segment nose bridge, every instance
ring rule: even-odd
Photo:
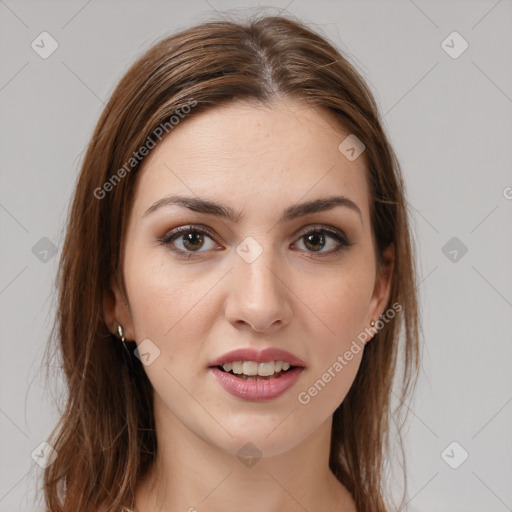
[[[229,302],[227,312],[228,319],[232,322],[244,322],[249,324],[256,330],[263,330],[288,322],[291,309],[285,287],[279,275],[279,265],[271,245],[264,246],[253,237],[249,236],[237,247],[229,292]]]

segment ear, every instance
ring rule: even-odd
[[[370,303],[369,312],[368,325],[373,319],[375,323],[384,312],[390,298],[392,285],[392,276],[395,263],[395,253],[393,244],[390,244],[384,251],[382,255],[382,263],[377,269],[377,273],[372,297]]]
[[[121,325],[123,332],[126,341],[131,341],[135,339],[135,335],[132,321],[128,305],[115,279],[113,278],[110,285],[110,288],[106,290],[104,297],[103,304],[104,319],[109,331],[117,336],[118,325]]]

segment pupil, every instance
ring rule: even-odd
[[[318,233],[313,233],[315,234],[308,235],[306,238],[306,245],[308,245],[312,239],[313,241],[311,245],[316,246],[317,246],[317,248],[312,250],[319,250],[324,247],[323,246],[325,242],[324,237],[322,234]],[[321,240],[320,242],[317,240]]]
[[[203,236],[199,233],[189,233],[185,235],[184,244],[188,249],[195,249],[200,248],[203,242]],[[192,244],[192,246],[199,245],[199,247],[192,247],[188,246],[188,244]],[[199,241],[193,241],[196,237]]]

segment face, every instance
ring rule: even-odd
[[[363,352],[357,336],[384,312],[389,296],[390,279],[377,269],[370,220],[370,200],[364,154],[350,162],[337,147],[349,135],[327,113],[287,99],[269,106],[235,102],[184,120],[147,157],[139,174],[123,247],[123,271],[127,305],[116,285],[106,315],[123,326],[126,339],[142,344],[150,364],[143,366],[154,389],[155,416],[165,428],[189,432],[233,455],[249,440],[266,456],[277,455],[296,446],[327,422],[347,394],[358,370]],[[269,348],[286,351],[301,361],[302,366],[262,382],[244,380],[211,368],[213,362],[232,350],[250,348],[258,353]],[[316,201],[337,196],[346,198],[323,206]],[[217,209],[200,207],[201,200],[220,205]],[[182,196],[193,203],[170,201],[170,197]],[[270,354],[270,359],[287,361],[287,355]],[[288,379],[284,391],[275,384],[280,379]],[[317,208],[300,209],[306,203],[316,204]],[[250,361],[256,359],[250,355],[236,359]],[[220,382],[231,381],[230,391]],[[310,390],[320,378],[322,385]]]

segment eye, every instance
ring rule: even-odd
[[[177,228],[165,234],[159,241],[168,247],[177,254],[190,258],[195,253],[204,252],[210,250],[221,249],[214,241],[215,236],[210,230],[205,227],[193,226],[190,225]],[[299,242],[302,242],[307,252],[324,256],[334,255],[347,248],[353,245],[341,231],[323,226],[313,226],[302,232],[299,238]],[[328,250],[322,250],[327,247]]]
[[[201,228],[192,226],[186,226],[177,228],[166,234],[159,240],[164,244],[168,246],[172,250],[178,253],[187,254],[191,255],[192,253],[205,251],[217,248],[218,246],[213,240],[213,234],[205,228]],[[210,244],[204,242],[210,239]]]
[[[299,239],[309,253],[317,253],[323,256],[336,254],[345,249],[353,245],[341,231],[336,230],[322,226],[314,226],[312,230],[310,227],[307,231],[303,232]],[[328,250],[322,251],[326,246]],[[329,250],[329,245],[332,249]]]

